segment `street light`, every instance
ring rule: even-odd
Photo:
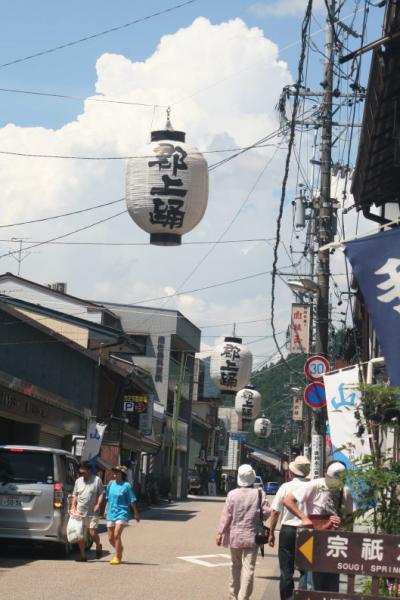
[[[287,283],[288,287],[295,293],[308,293],[315,294],[319,292],[319,285],[312,280],[308,278],[300,278],[295,280],[288,280]]]

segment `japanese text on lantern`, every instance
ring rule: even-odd
[[[179,171],[185,171],[189,168],[185,160],[187,154],[179,145],[175,146],[170,143],[163,142],[154,148],[155,158],[148,161],[148,167],[152,169],[157,169],[160,177],[160,185],[153,186],[149,192],[152,197],[153,209],[149,214],[151,223],[167,228],[174,229],[182,228],[185,216],[184,199],[188,191],[184,189],[182,180],[179,176]]]
[[[290,351],[292,353],[309,353],[310,316],[310,306],[302,304],[292,304],[291,320]]]
[[[253,415],[254,405],[254,393],[250,390],[244,390],[242,393],[243,400],[242,409],[242,418],[246,419],[252,419]]]
[[[223,363],[220,368],[220,384],[227,387],[231,388],[235,388],[237,385],[237,375],[239,371],[239,366],[241,347],[236,345],[232,343],[226,343],[223,350],[221,354],[225,361],[225,366]]]

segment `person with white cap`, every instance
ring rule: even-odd
[[[280,596],[281,600],[286,600],[293,597],[294,584],[295,554],[297,528],[302,525],[301,520],[290,512],[284,505],[283,500],[289,493],[293,493],[296,489],[304,486],[307,482],[306,478],[310,472],[310,461],[304,456],[297,456],[294,461],[289,463],[289,471],[291,476],[291,480],[285,484],[281,485],[271,505],[272,511],[270,522],[269,546],[273,547],[275,543],[275,529],[281,514],[281,527],[279,539],[279,544],[278,555],[280,570]],[[304,588],[304,573],[300,572],[300,589]]]
[[[257,559],[258,549],[255,539],[260,519],[260,509],[264,520],[270,515],[270,507],[264,492],[253,488],[256,476],[252,467],[247,464],[239,466],[237,480],[238,487],[228,493],[217,531],[216,542],[218,546],[223,545],[230,548],[232,563],[231,569],[230,590],[229,600],[249,600],[253,590],[255,563]]]
[[[350,491],[344,484],[344,478],[346,471],[346,466],[341,461],[334,461],[328,465],[325,477],[318,478],[310,481],[286,496],[283,502],[288,510],[301,520],[302,527],[328,530],[330,529],[337,530],[343,521],[347,521],[353,512],[353,499]],[[315,590],[337,592],[339,587],[339,575],[331,573],[319,573],[313,572],[313,585]]]

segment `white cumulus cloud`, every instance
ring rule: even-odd
[[[279,126],[275,108],[281,89],[292,81],[287,64],[278,58],[278,47],[257,28],[249,28],[240,18],[213,26],[206,18],[198,18],[190,26],[163,37],[154,53],[142,62],[135,62],[122,55],[104,54],[97,61],[96,94],[111,98],[157,105],[153,107],[86,102],[80,115],[57,130],[9,124],[0,129],[0,149],[25,153],[95,156],[145,155],[151,127],[160,128],[165,123],[165,105],[171,105],[173,126],[187,131],[188,141],[204,151],[245,146],[269,134]],[[210,249],[209,245],[191,245],[168,249],[149,246],[147,234],[137,228],[128,215],[124,215],[62,240],[67,241],[141,243],[134,246],[80,246],[46,245],[35,248],[22,264],[22,276],[40,282],[67,281],[69,293],[90,299],[130,302],[171,295]],[[126,161],[90,161],[31,158],[0,155],[0,187],[2,191],[2,224],[80,209],[124,197]],[[236,220],[225,236],[226,240],[274,237],[284,150],[276,151],[276,147],[265,147],[247,153],[211,174],[209,206],[203,220],[184,241],[216,241],[237,213]],[[165,306],[179,309],[197,324],[246,321],[256,317],[269,317],[270,275],[266,274],[234,284],[169,298]],[[183,287],[185,291],[270,270],[272,262],[272,246],[265,242],[240,244],[218,244]],[[2,230],[3,238],[15,236],[28,238],[25,245],[59,236],[124,210],[124,202],[97,211],[35,225]],[[253,345],[260,360],[271,351],[270,324],[262,323],[237,326],[245,340],[261,340]],[[285,329],[289,316],[289,291],[278,281],[277,330]],[[2,257],[0,271],[16,271],[16,262],[10,257]],[[250,191],[266,164],[275,157],[250,196]],[[212,165],[227,154],[205,154]],[[0,242],[0,255],[9,251],[12,242]],[[226,332],[216,329],[207,335],[221,335]],[[164,300],[150,305],[164,307]],[[281,264],[288,265],[287,257],[282,257]],[[275,138],[271,144],[286,142]],[[207,337],[204,342],[209,345],[213,338]],[[247,197],[243,210],[237,212]]]

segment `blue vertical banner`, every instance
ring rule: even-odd
[[[379,341],[383,353],[388,374],[392,385],[400,385],[400,227],[345,243],[345,253],[351,265],[361,291]]]

